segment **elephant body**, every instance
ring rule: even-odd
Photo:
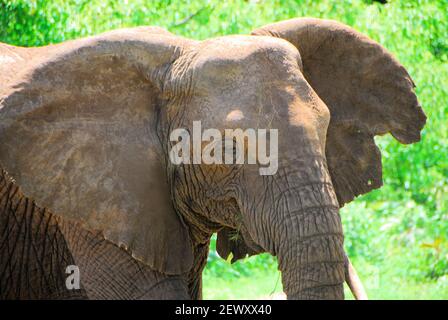
[[[1,202],[6,204],[0,218],[1,266],[9,272],[0,278],[0,297],[55,298],[201,299],[201,274],[207,260],[209,242],[213,233],[218,233],[217,251],[224,259],[233,254],[233,261],[265,251],[277,256],[284,289],[289,299],[341,299],[349,265],[343,249],[343,234],[339,208],[359,195],[381,186],[381,157],[373,136],[390,133],[402,143],[418,142],[426,118],[413,91],[414,83],[402,65],[376,42],[337,22],[317,19],[294,19],[263,27],[246,36],[229,36],[199,41],[179,37],[159,28],[144,27],[111,31],[101,35],[40,48],[20,48],[0,44],[0,164],[17,182],[23,192],[3,173]],[[245,155],[253,155],[258,162],[250,164],[222,163],[172,163],[169,156],[175,143],[169,136],[178,127],[192,133],[195,120],[221,134],[227,130],[278,130],[278,169],[272,175],[260,175],[261,162],[249,147],[243,150]],[[67,264],[79,267],[82,288],[75,292],[64,290]],[[198,149],[204,151],[204,140]]]
[[[199,298],[199,292],[194,286],[194,278],[190,279],[190,275],[168,276],[155,271],[131,256],[123,249],[106,240],[100,232],[92,232],[75,222],[67,221],[38,206],[35,202],[26,197],[6,172],[2,170],[0,178],[0,214],[1,238],[0,254],[1,260],[0,267],[2,271],[0,279],[0,299],[189,299],[193,297]],[[65,269],[72,265],[80,268],[80,288],[68,289],[66,283],[69,274]]]

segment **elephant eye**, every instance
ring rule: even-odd
[[[224,139],[223,142],[222,146],[223,150],[223,155],[224,159],[223,160],[226,164],[225,160],[227,159],[227,161],[228,165],[231,160],[231,164],[233,164],[237,163],[238,150],[239,146],[235,137],[232,139]]]
[[[202,159],[205,164],[221,164],[225,165],[238,164],[244,164],[244,146],[241,147],[239,143],[237,138],[232,137],[232,138],[217,139],[213,139],[210,141],[203,142],[202,147]]]

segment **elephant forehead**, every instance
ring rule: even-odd
[[[197,53],[195,64],[195,68],[207,72],[222,71],[223,68],[238,68],[245,69],[249,64],[253,64],[266,66],[272,64],[278,67],[300,63],[300,55],[297,49],[287,41],[278,38],[262,36],[226,36],[212,39],[202,42]]]

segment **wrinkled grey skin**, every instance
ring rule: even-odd
[[[88,298],[201,298],[201,273],[205,265],[211,234],[218,232],[218,251],[225,259],[231,252],[236,260],[262,251],[278,256],[284,290],[289,299],[342,299],[346,267],[339,207],[356,197],[381,185],[381,158],[372,136],[390,132],[402,143],[418,142],[425,118],[413,91],[414,84],[403,67],[378,44],[343,25],[330,21],[311,19],[296,19],[264,27],[247,36],[228,36],[199,42],[178,37],[156,28],[139,28],[115,31],[98,36],[49,47],[28,49],[2,46],[0,53],[10,60],[1,66],[0,162],[22,188],[24,193],[59,216],[62,233],[75,262],[85,275],[83,284]],[[169,141],[170,132],[177,127],[191,129],[194,120],[201,120],[203,128],[229,129],[268,128],[279,129],[279,169],[273,176],[260,176],[258,165],[173,165],[167,157],[174,142]],[[116,290],[103,289],[104,283],[94,280],[98,271],[91,267],[92,261],[105,270],[110,267],[112,279],[131,264],[138,266],[137,279],[131,280],[129,273],[120,276],[122,285]],[[95,233],[106,246],[102,254],[95,251],[94,237],[83,235]],[[125,284],[136,280],[140,289],[130,292]]]

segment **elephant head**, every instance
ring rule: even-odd
[[[404,68],[380,45],[344,25],[331,21],[312,19],[296,19],[263,27],[246,36],[228,36],[202,41],[195,41],[175,36],[157,28],[139,28],[118,30],[98,36],[47,47],[30,49],[7,47],[3,50],[14,51],[6,74],[1,81],[0,134],[0,161],[29,196],[53,211],[84,224],[86,228],[101,230],[106,238],[125,248],[137,259],[166,274],[188,273],[193,267],[196,248],[207,243],[214,232],[218,232],[218,252],[226,258],[232,252],[235,259],[261,252],[268,252],[278,257],[284,288],[289,298],[315,299],[342,298],[345,277],[343,237],[339,208],[354,198],[381,185],[381,158],[373,136],[390,133],[402,143],[417,142],[426,119],[413,91],[414,84]],[[176,143],[169,138],[173,130],[180,128],[194,134],[194,121],[200,121],[203,128],[211,128],[222,134],[228,129],[276,129],[278,162],[272,175],[260,175],[260,161],[252,164],[190,163],[174,164],[168,156]],[[195,152],[202,153],[209,144],[203,142]],[[242,153],[248,156],[255,151],[246,146]],[[267,142],[275,142],[272,136],[266,136]]]

